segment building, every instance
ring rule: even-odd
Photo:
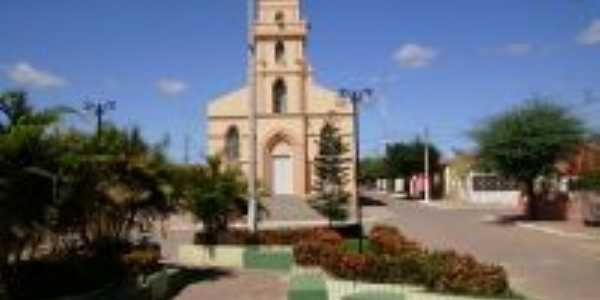
[[[300,0],[257,0],[255,17],[250,34],[254,41],[255,61],[249,64],[254,77],[254,87],[249,84],[211,101],[208,108],[208,155],[222,155],[225,161],[231,164],[238,164],[245,173],[249,172],[249,163],[251,159],[251,138],[250,126],[251,100],[250,95],[254,92],[256,96],[257,140],[257,174],[260,184],[272,195],[294,195],[303,198],[311,193],[314,180],[313,160],[318,152],[316,140],[325,122],[330,120],[339,128],[344,140],[352,150],[354,146],[353,133],[353,106],[345,99],[340,98],[336,91],[327,89],[315,83],[306,53],[306,46],[308,35],[308,25],[301,13]],[[352,166],[350,179],[353,180],[355,171]],[[347,190],[354,193],[349,183]]]
[[[451,200],[464,201],[477,204],[495,205],[515,208],[521,206],[521,193],[516,182],[502,177],[493,173],[483,172],[476,167],[479,161],[478,155],[469,153],[457,153],[455,157],[445,162],[444,175],[444,198]]]
[[[558,168],[562,175],[571,176],[577,176],[596,171],[600,171],[600,142],[596,141],[590,141],[577,147],[574,156],[569,159],[558,164]]]

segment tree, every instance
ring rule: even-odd
[[[426,144],[417,137],[412,142],[406,143],[402,143],[402,142],[389,145],[386,148],[385,165],[385,174],[388,179],[401,178],[408,178],[414,175],[425,173],[425,154]],[[436,172],[440,170],[440,159],[441,155],[439,150],[432,144],[428,144],[429,154],[430,172]],[[408,184],[407,180],[404,184]]]
[[[65,113],[74,112],[68,108],[58,107],[38,110],[30,105],[26,94],[22,92],[8,92],[0,95],[0,292],[5,285],[8,294],[16,297],[22,296],[32,282],[25,264],[42,263],[45,256],[35,251],[43,244],[50,247],[52,262],[68,265],[70,260],[97,258],[102,262],[121,264],[120,257],[127,248],[131,234],[136,229],[146,227],[158,218],[164,218],[176,208],[179,194],[172,186],[176,177],[164,154],[165,142],[152,145],[145,141],[139,129],[125,130],[110,126],[106,128],[102,144],[98,143],[96,135],[91,135],[75,130],[60,130],[54,126]]]
[[[321,131],[317,142],[319,151],[314,163],[316,176],[316,181],[313,189],[317,193],[317,197],[313,202],[316,209],[329,218],[330,226],[333,220],[338,220],[345,219],[348,213],[346,207],[348,200],[351,195],[344,189],[348,182],[348,178],[349,164],[352,160],[347,155],[349,151],[348,147],[343,141],[338,129],[329,121],[327,121]]]
[[[396,143],[387,146],[386,151],[385,163],[386,169],[386,175],[390,178],[409,177],[413,175],[423,173],[425,161],[424,154],[426,148],[425,143],[418,138],[409,143]],[[430,170],[434,171],[439,170],[440,162],[440,151],[433,145],[429,143]]]
[[[528,215],[534,219],[538,218],[535,208],[536,195],[535,190],[535,180],[539,177],[555,171],[555,165],[559,160],[567,159],[581,142],[585,132],[583,124],[581,120],[571,115],[568,110],[545,99],[535,98],[529,100],[524,104],[491,118],[480,127],[473,130],[472,137],[478,145],[482,168],[493,170],[503,176],[518,181],[521,186],[523,196],[528,200]]]
[[[386,168],[384,158],[378,157],[368,157],[361,160],[361,174],[360,182],[364,184],[372,184],[378,179],[385,177],[385,172]]]
[[[230,166],[224,166],[220,158],[216,157],[212,157],[208,159],[207,165],[189,170],[187,190],[185,197],[188,208],[198,220],[202,221],[207,242],[214,243],[218,240],[219,233],[227,230],[231,218],[235,215],[237,202],[242,201],[247,193],[246,179],[245,181],[240,170]]]
[[[25,93],[16,91],[1,93],[0,98],[0,246],[0,280],[4,279],[9,280],[12,276],[7,275],[10,262],[19,263],[26,252],[35,253],[36,247],[40,245],[51,219],[49,214],[54,198],[54,188],[52,177],[57,168],[56,151],[49,128],[59,120],[63,113],[68,111],[64,108],[53,108],[41,111],[37,111],[31,106]]]
[[[154,220],[165,217],[175,210],[176,206],[171,195],[173,191],[169,166],[166,162],[160,144],[151,146],[145,141],[139,128],[128,130],[121,130],[109,125],[105,129],[102,146],[96,142],[97,136],[92,136],[73,131],[61,136],[59,144],[64,146],[61,152],[61,172],[62,176],[60,200],[56,205],[57,219],[53,228],[54,232],[60,236],[66,236],[76,233],[88,247],[93,247],[96,242],[101,240],[118,242],[127,239],[134,228],[147,228]]]

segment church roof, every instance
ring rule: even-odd
[[[248,90],[248,86],[244,86],[244,87],[234,90],[222,95],[217,97],[209,102],[208,111],[208,117],[231,116],[244,116],[248,115],[247,100],[249,92]]]

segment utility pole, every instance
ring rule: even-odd
[[[103,125],[103,119],[106,114],[110,111],[114,111],[116,108],[116,101],[108,100],[103,101],[95,101],[97,102],[88,101],[84,103],[84,110],[95,114],[97,121],[97,136],[98,144],[101,144],[101,140]]]
[[[253,27],[256,17],[256,0],[248,0],[248,55],[247,59],[248,65],[248,73],[249,107],[250,150],[249,181],[249,191],[248,214],[247,218],[249,231],[255,233],[258,229],[257,210],[257,152],[257,122],[256,75],[256,57],[255,40]]]
[[[425,164],[424,168],[425,174],[424,186],[425,190],[424,201],[427,203],[431,202],[430,201],[430,175],[429,148],[429,131],[427,127],[425,129],[425,143],[424,148]]]
[[[351,101],[353,110],[353,120],[354,150],[354,164],[355,170],[354,179],[356,216],[361,232],[359,238],[359,253],[363,253],[363,226],[362,205],[360,197],[360,153],[360,118],[359,105],[367,98],[373,95],[373,89],[352,90],[346,89],[342,89],[339,91],[340,97],[347,98]]]

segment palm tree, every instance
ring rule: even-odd
[[[191,173],[192,179],[188,187],[188,194],[185,198],[189,209],[198,220],[202,221],[207,242],[212,243],[216,242],[220,232],[227,230],[230,220],[236,212],[236,207],[240,201],[244,201],[247,189],[246,182],[243,178],[240,170],[232,167],[223,166],[221,159],[217,157],[213,157],[208,159],[207,165],[194,169]]]
[[[169,165],[166,160],[161,145],[149,145],[143,138],[139,129],[121,130],[113,126],[109,126],[104,130],[102,146],[96,142],[96,137],[73,131],[63,136],[68,148],[64,152],[63,169],[66,191],[62,196],[62,200],[58,209],[59,213],[57,231],[63,234],[77,232],[83,242],[91,247],[98,240],[110,240],[117,241],[127,239],[132,229],[146,227],[156,219],[165,217],[174,210]]]
[[[62,114],[69,111],[65,108],[54,108],[41,111],[36,111],[29,103],[27,96],[24,92],[13,91],[0,94],[0,245],[0,276],[7,279],[9,261],[19,262],[28,248],[31,254],[41,241],[50,219],[49,210],[53,200],[53,181],[39,174],[50,174],[55,173],[57,166],[55,158],[56,148],[49,133],[48,129],[59,120]]]

